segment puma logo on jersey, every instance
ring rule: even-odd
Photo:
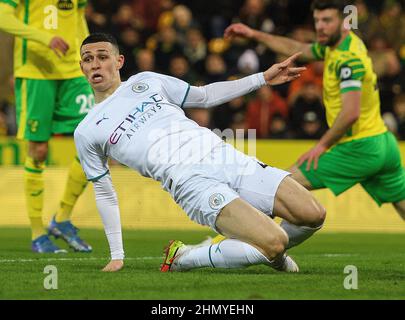
[[[96,124],[97,125],[98,125],[104,120],[110,119],[106,117],[105,118],[105,114],[103,114],[103,118],[97,121]]]

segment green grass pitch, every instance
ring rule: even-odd
[[[206,233],[189,231],[146,231],[124,230],[124,242],[127,258],[125,267],[120,273],[104,273],[99,270],[109,261],[107,243],[103,230],[82,230],[81,235],[93,246],[94,252],[90,254],[71,253],[62,255],[34,254],[30,252],[29,230],[18,228],[0,228],[0,299],[168,299],[216,299],[220,300],[233,299],[405,299],[405,234],[384,234],[320,233],[299,247],[292,249],[290,253],[298,263],[302,272],[298,274],[285,274],[277,272],[266,266],[255,266],[244,269],[203,269],[180,273],[160,273],[159,268],[162,258],[162,248],[171,239],[180,239],[187,243],[196,243],[205,238]],[[44,268],[48,265],[57,266],[58,280],[58,290],[44,290]],[[358,289],[348,290],[344,288],[345,273],[344,268],[348,265],[355,265],[358,271]],[[66,247],[62,240],[56,242],[62,247]]]

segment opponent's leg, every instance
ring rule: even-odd
[[[403,220],[405,220],[405,200],[404,200],[397,202],[393,203],[393,205],[396,210]]]
[[[78,228],[74,226],[70,220],[73,208],[77,201],[87,185],[87,180],[79,161],[79,160],[76,156],[70,167],[63,197],[56,214],[52,220],[48,228],[49,233],[57,238],[61,238],[68,243],[68,245],[76,251],[81,252],[91,252],[93,248],[78,236]]]
[[[313,190],[313,186],[311,184],[301,171],[296,165],[292,165],[287,171],[291,173],[291,178],[292,178],[308,190]]]
[[[53,244],[46,233],[42,220],[42,216],[44,193],[44,186],[43,171],[45,167],[45,162],[48,152],[48,142],[37,142],[29,141],[28,154],[25,163],[24,182],[28,213],[31,225],[32,235],[32,251],[39,253],[65,253],[66,251]]]
[[[68,243],[70,247],[76,251],[85,252],[91,252],[93,249],[78,236],[78,229],[70,221],[73,209],[79,197],[83,192],[87,184],[87,180],[77,156],[73,161],[70,167],[66,183],[64,192],[55,216],[48,228],[50,233],[56,237],[60,237]],[[57,92],[57,102],[54,113],[57,119],[53,121],[53,133],[72,134],[79,123],[84,117],[86,112],[91,108],[94,101],[94,97],[91,88],[84,77],[77,77],[79,78],[68,79],[61,82]]]
[[[30,141],[28,144],[28,154],[25,160],[24,171],[24,180],[25,192],[28,214],[31,225],[32,236],[32,240],[46,234],[46,232],[42,220],[42,214],[44,198],[44,184],[43,171],[45,168],[45,162],[48,151],[48,142],[34,142]]]
[[[55,216],[55,221],[59,223],[70,220],[71,218],[73,208],[77,201],[79,197],[83,192],[86,187],[88,182],[81,166],[79,160],[76,156],[71,165],[69,169],[67,183],[66,181],[65,190],[58,209]]]

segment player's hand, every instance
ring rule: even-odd
[[[230,40],[237,36],[250,39],[253,38],[254,32],[254,30],[249,27],[248,26],[241,23],[234,23],[236,24],[232,24],[225,29],[224,34],[224,38]]]
[[[318,167],[318,162],[321,155],[327,151],[327,148],[321,144],[317,144],[316,146],[304,154],[300,157],[297,163],[298,167],[302,165],[306,160],[307,162],[306,167],[306,171],[310,171],[311,164],[313,161],[313,167],[315,171]]]
[[[49,48],[51,48],[60,59],[63,56],[61,55],[65,55],[69,48],[69,46],[67,42],[62,38],[58,36],[56,36],[52,38],[49,44]]]
[[[279,63],[272,65],[269,69],[264,72],[264,77],[267,84],[272,85],[276,85],[291,81],[300,77],[301,73],[307,68],[303,67],[292,67],[293,63],[302,53],[298,52],[291,56],[287,59]]]
[[[124,264],[123,260],[112,260],[101,270],[104,272],[115,272],[120,270],[123,268]]]

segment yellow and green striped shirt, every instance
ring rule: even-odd
[[[14,73],[15,77],[38,79],[68,79],[78,77],[82,75],[79,65],[80,57],[80,45],[84,38],[88,35],[88,31],[84,16],[84,8],[87,4],[87,0],[0,0],[1,3],[10,5],[15,8],[15,14],[18,20],[22,21],[26,25],[38,31],[41,35],[41,42],[27,39],[22,36],[15,37],[14,60]],[[60,58],[47,46],[53,36],[61,36],[69,45],[69,49],[66,54]],[[19,28],[13,25],[9,27],[14,30],[18,36]]]
[[[377,77],[373,70],[372,62],[367,53],[367,48],[358,36],[351,32],[349,34],[337,48],[333,49],[327,46],[323,46],[318,43],[312,44],[312,52],[315,57],[320,60],[324,60],[323,91],[323,99],[326,110],[326,116],[329,127],[331,127],[335,121],[342,108],[342,99],[341,95],[350,91],[361,91],[361,102],[360,117],[340,140],[339,143],[361,138],[372,136],[386,132],[387,130],[380,113],[380,103],[379,92],[377,86]]]

